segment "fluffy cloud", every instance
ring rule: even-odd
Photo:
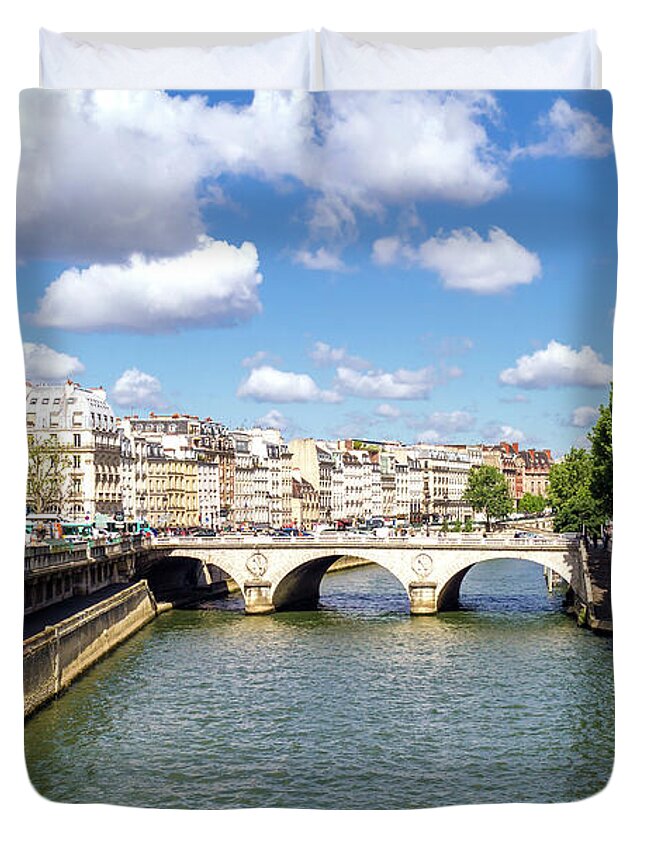
[[[127,263],[116,265],[95,264],[86,269],[69,268],[47,287],[33,319],[38,325],[85,331],[100,329],[125,329],[144,332],[156,332],[194,326],[232,326],[249,319],[261,309],[257,290],[262,278],[258,271],[258,256],[254,244],[244,243],[240,248],[203,236],[194,250],[174,258],[147,261],[142,255],[133,255]]]
[[[387,372],[380,370],[370,370],[363,372],[347,367],[339,366],[336,372],[336,387],[342,393],[352,396],[373,399],[394,399],[398,400],[421,399],[427,398],[437,383],[437,378],[433,367],[425,367],[415,371],[411,370],[401,369],[391,372]]]
[[[361,357],[350,354],[345,347],[334,347],[325,342],[317,341],[310,353],[311,358],[317,366],[322,367],[333,365],[343,365],[358,370],[366,369],[370,367],[370,363]]]
[[[292,420],[276,409],[272,409],[263,416],[262,416],[256,420],[255,425],[264,429],[275,429],[282,432],[292,431],[293,424]]]
[[[311,100],[306,93],[257,91],[251,104],[237,107],[224,103],[209,105],[203,96],[184,98],[153,91],[78,91],[68,92],[24,92],[21,98],[22,157],[20,166],[17,220],[18,255],[70,259],[76,262],[123,261],[136,251],[149,256],[170,256],[191,250],[203,229],[198,188],[204,180],[215,181],[222,174],[248,174],[268,181],[299,172],[310,131]],[[201,190],[207,203],[222,197],[220,191],[207,189]]]
[[[438,235],[415,247],[397,237],[384,237],[373,244],[372,259],[378,265],[406,264],[435,271],[447,288],[468,290],[475,293],[486,294],[498,293],[520,284],[528,284],[541,274],[541,265],[539,257],[525,248],[500,228],[490,228],[487,240],[471,229],[465,228],[460,230],[455,230],[446,236]]]
[[[68,92],[24,92],[21,98],[22,140],[17,219],[19,256],[67,260],[79,263],[124,261],[137,251],[149,257],[173,256],[191,250],[203,228],[201,204],[221,203],[223,190],[216,182],[224,175],[244,175],[271,182],[295,179],[311,191],[309,224],[313,233],[352,239],[356,228],[356,211],[371,215],[382,212],[383,206],[436,198],[469,204],[484,203],[507,190],[504,158],[492,145],[485,126],[498,109],[492,96],[452,93],[408,92],[332,93],[316,98],[306,93],[256,91],[250,104],[210,103],[201,95],[185,98],[152,91],[78,91]],[[319,265],[333,262],[319,252],[301,255],[300,262]]]
[[[161,383],[157,378],[134,367],[125,371],[116,381],[111,393],[111,399],[121,407],[136,409],[163,404]]]
[[[523,148],[516,148],[511,154],[511,158],[525,156],[538,158],[546,156],[600,158],[609,155],[613,149],[611,131],[599,122],[597,118],[590,113],[573,107],[563,98],[558,98],[547,115],[541,118],[540,123],[545,138],[540,142]]]
[[[318,160],[324,164],[314,184],[328,196],[337,195],[361,209],[374,211],[375,205],[391,203],[408,204],[413,201],[436,198],[471,204],[483,203],[505,191],[507,186],[501,163],[486,132],[485,122],[497,113],[496,101],[488,95],[421,92],[372,92],[330,93],[326,99],[327,109],[320,108],[317,118],[321,136]]]
[[[84,366],[78,358],[55,350],[44,344],[38,343],[24,342],[23,348],[26,378],[30,380],[48,382],[64,380],[70,376],[84,371]]]
[[[295,263],[311,270],[345,272],[347,268],[339,255],[323,247],[319,247],[314,253],[308,250],[301,250],[294,252],[292,256]]]
[[[594,424],[598,416],[598,408],[590,406],[580,406],[574,410],[571,416],[571,425],[577,427],[585,428]]]
[[[483,435],[486,440],[491,443],[497,443],[501,441],[509,443],[521,443],[526,441],[526,437],[523,431],[512,426],[495,423],[488,423],[483,430]]]
[[[553,339],[545,349],[539,350],[530,355],[521,356],[516,362],[516,366],[502,371],[499,378],[501,383],[526,388],[541,388],[573,386],[594,387],[603,386],[610,382],[612,374],[612,368],[603,362],[596,352],[590,346],[584,346],[578,351]]]
[[[249,375],[238,388],[237,396],[241,398],[250,398],[260,402],[288,403],[299,402],[339,402],[340,396],[334,391],[323,390],[318,387],[312,377],[307,374],[299,374],[279,370],[267,364],[253,369]]]

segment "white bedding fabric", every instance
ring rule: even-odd
[[[412,48],[390,43],[375,44],[357,40],[323,29],[320,35],[324,90],[367,89],[371,90],[454,89],[583,89],[600,88],[599,56],[594,30],[560,37],[527,46]]]
[[[278,37],[247,46],[175,47],[145,49],[79,41],[57,33],[40,29],[40,79],[42,88],[127,89],[210,89],[214,90],[263,89],[311,89],[313,84],[315,64],[315,31],[309,31]]]

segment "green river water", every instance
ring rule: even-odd
[[[414,808],[468,803],[561,802],[586,798],[605,787],[614,762],[612,640],[581,629],[563,612],[561,596],[548,596],[540,567],[506,559],[478,565],[463,580],[460,611],[411,619],[405,592],[390,574],[374,566],[325,576],[319,609],[245,618],[239,597],[193,611],[171,611],[158,618],[93,668],[56,701],[27,721],[25,732],[26,761],[33,786],[53,801],[172,808],[286,807],[360,809]]]

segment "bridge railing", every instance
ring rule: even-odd
[[[257,546],[276,545],[282,547],[304,548],[325,546],[376,547],[395,548],[404,545],[415,545],[419,547],[455,545],[467,545],[493,549],[497,547],[524,549],[539,548],[546,546],[576,546],[579,539],[561,534],[537,534],[518,538],[511,534],[497,533],[493,535],[484,535],[477,533],[439,533],[427,535],[379,537],[368,535],[340,533],[336,536],[276,537],[265,535],[228,535],[208,537],[188,536],[159,536],[150,544],[160,546],[191,547],[200,546],[205,547],[223,545]]]
[[[94,540],[73,543],[65,540],[59,540],[52,542],[26,546],[24,554],[24,569],[26,573],[41,570],[46,570],[79,562],[101,559],[143,549],[150,546],[150,541],[139,534],[125,537],[117,541],[110,541],[98,542]]]

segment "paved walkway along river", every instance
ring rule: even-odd
[[[613,763],[612,639],[581,629],[564,613],[559,596],[547,594],[541,569],[531,564],[502,561],[476,566],[463,582],[461,610],[428,618],[410,619],[406,593],[396,580],[374,566],[326,576],[319,610],[246,618],[239,597],[207,604],[201,609],[164,613],[89,671],[56,701],[27,721],[25,733],[26,758],[31,781],[44,796],[58,801],[184,808],[280,807],[345,808],[405,808],[481,802],[561,802],[587,797],[605,786]]]

